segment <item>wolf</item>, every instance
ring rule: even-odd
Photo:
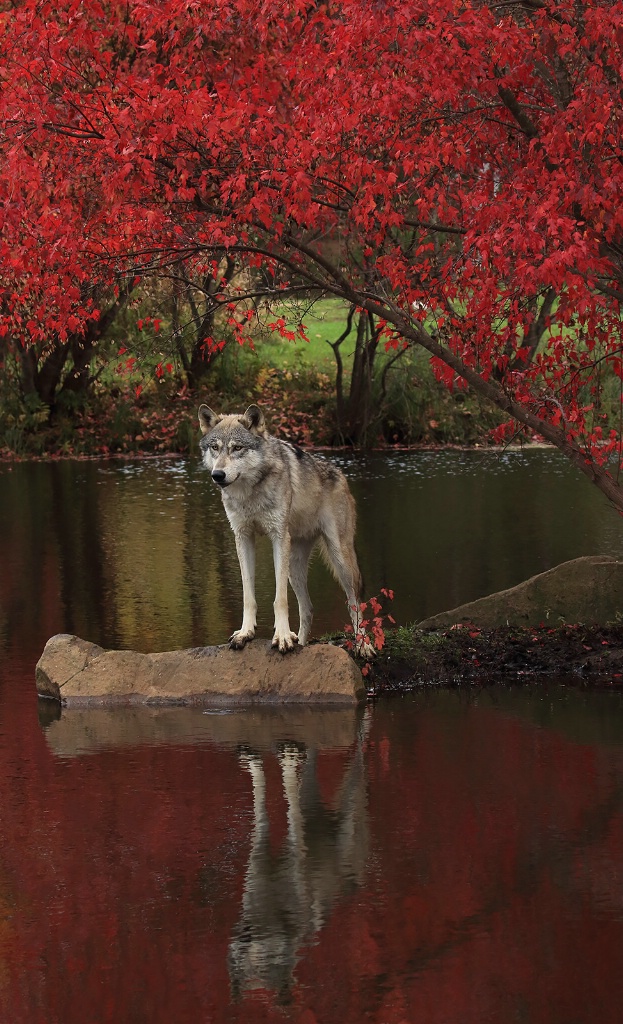
[[[269,433],[263,412],[258,405],[250,405],[244,413],[219,415],[203,403],[197,411],[202,435],[200,442],[203,462],[220,490],[225,511],[234,534],[243,585],[243,618],[241,628],[230,637],[230,648],[241,649],[255,637],[257,608],[255,594],[255,539],[257,534],[267,534],[272,544],[276,585],[274,608],[275,619],[272,646],[285,653],[306,644],[311,628],[313,611],[307,585],[308,566],[313,549],[318,545],[345,592],[358,650],[367,657],[373,652],[371,645],[358,637],[361,578],[354,547],[356,516],[355,502],[343,473],[333,464]],[[290,629],[287,594],[288,578],[297,598],[299,614],[298,634]]]

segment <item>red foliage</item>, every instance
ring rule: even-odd
[[[359,604],[360,615],[357,632],[354,636],[354,630],[352,625],[345,625],[344,630],[346,637],[343,645],[347,650],[363,653],[367,650],[381,651],[385,645],[386,641],[385,624],[395,625],[395,620],[391,614],[383,611],[383,605],[376,595]],[[381,593],[386,600],[393,600],[394,594],[393,590],[381,588]],[[369,664],[366,662],[361,669],[364,676],[369,673]]]
[[[84,282],[110,281],[118,273],[146,273],[183,258],[207,271],[224,251],[265,270],[263,289],[276,295],[286,284],[341,296],[385,320],[390,337],[426,347],[446,384],[465,381],[525,426],[558,446],[623,509],[623,494],[605,467],[611,457],[621,458],[621,430],[596,422],[591,395],[605,366],[621,378],[620,300],[623,295],[623,136],[621,116],[623,1],[589,4],[558,0],[488,6],[475,2],[369,4],[366,0],[278,5],[240,0],[188,4],[185,0],[79,3],[25,0],[0,13],[4,49],[0,63],[0,123],[3,136],[0,227],[1,330],[18,346],[82,325],[99,313],[84,296]],[[244,326],[231,314],[242,343]]]

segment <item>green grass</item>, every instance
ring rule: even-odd
[[[337,299],[317,300],[312,306],[308,303],[288,303],[262,318],[266,324],[276,321],[280,316],[284,319],[289,330],[296,331],[298,324],[302,322],[305,327],[308,340],[298,338],[293,341],[281,338],[279,334],[266,328],[258,332],[255,340],[256,348],[263,361],[277,368],[286,369],[316,368],[326,373],[335,374],[335,360],[333,352],[328,343],[336,340],[345,328],[349,305]],[[355,336],[354,330],[351,337],[341,346],[344,360],[351,358],[354,350]]]
[[[233,408],[245,401],[258,401],[298,415],[310,412],[309,437],[315,443],[330,443],[335,427],[335,357],[329,343],[341,336],[347,322],[348,304],[335,299],[326,299],[304,304],[284,303],[261,316],[261,327],[252,329],[253,347],[230,343],[215,363],[206,383],[206,392],[219,397],[225,409]],[[486,439],[488,431],[501,421],[501,414],[485,407],[478,397],[459,390],[451,393],[434,378],[428,353],[419,347],[411,347],[393,365],[387,378],[385,399],[381,399],[380,384],[384,362],[394,355],[393,349],[387,356],[381,343],[376,361],[373,399],[378,415],[370,427],[376,443],[474,443]],[[344,387],[347,392],[357,331],[353,330],[340,349],[344,370]],[[295,340],[284,339],[267,325],[281,317],[287,328],[295,334],[300,323],[304,324],[307,341],[297,336]]]

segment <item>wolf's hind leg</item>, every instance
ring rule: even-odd
[[[323,535],[323,547],[330,565],[345,593],[354,634],[356,638],[360,629],[361,616],[359,604],[360,600],[361,576],[354,547],[353,530],[349,532],[340,529],[336,522],[331,522]],[[374,657],[374,649],[368,641],[360,639],[356,641],[356,650],[359,655],[368,658]]]
[[[235,540],[241,573],[243,589],[243,619],[241,628],[233,633],[230,639],[230,648],[235,649],[242,649],[248,641],[253,639],[255,635],[257,608],[255,596],[255,542],[253,536],[239,535],[235,534]]]
[[[331,569],[344,590],[352,619],[358,609],[361,578],[352,539],[341,531],[335,521],[331,521],[323,532],[321,547]]]
[[[299,612],[299,623],[298,642],[301,647],[306,644],[311,628],[313,613],[313,608],[308,589],[307,582],[309,561],[314,544],[314,540],[304,539],[295,539],[291,543],[289,579],[297,599]]]

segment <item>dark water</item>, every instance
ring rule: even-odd
[[[217,493],[198,462],[157,460],[131,463],[75,463],[0,465],[0,530],[3,537],[0,588],[0,637],[24,634],[24,643],[43,642],[56,631],[74,632],[101,644],[149,651],[224,642],[241,620],[241,587],[234,543]],[[555,452],[542,450],[498,455],[482,452],[430,452],[339,459],[349,477],[359,507],[358,547],[367,596],[389,586],[396,594],[393,613],[398,622],[411,622],[506,587],[580,554],[623,553],[623,522],[592,485],[570,468]],[[315,608],[314,635],[343,627],[348,617],[342,592],[318,559],[311,567],[310,588]],[[274,589],[271,549],[266,541],[260,545],[257,574],[260,636],[271,636]]]
[[[623,997],[623,697],[615,692],[588,693],[561,687],[491,688],[480,694],[442,691],[383,701],[358,711],[280,710],[210,714],[194,709],[64,711],[59,719],[34,696],[34,666],[49,635],[68,630],[102,643],[151,650],[223,640],[240,617],[238,571],[233,546],[202,473],[193,463],[0,466],[0,802],[0,1024],[215,1024],[223,1022],[434,1024],[619,1022]],[[478,454],[444,453],[351,462],[348,467],[360,508],[359,546],[371,593],[386,583],[397,590],[396,617],[406,622],[506,585],[579,553],[622,552],[620,523],[595,492],[547,451],[497,460]],[[313,579],[320,631],[344,622],[342,595],[318,565]],[[264,635],[270,630],[270,555],[264,551],[259,567]]]

